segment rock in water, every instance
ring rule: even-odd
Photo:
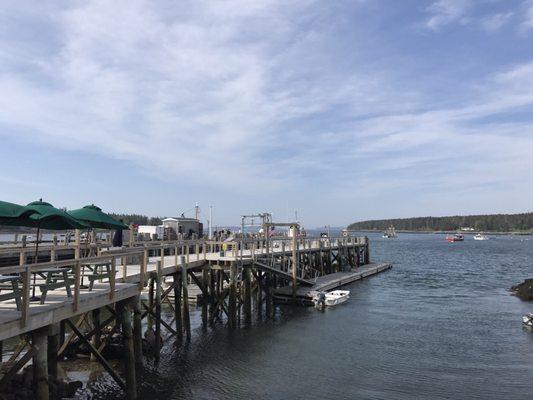
[[[533,300],[533,280],[531,277],[530,279],[526,279],[524,282],[517,285],[511,287],[510,290],[517,296],[521,299],[526,301]]]

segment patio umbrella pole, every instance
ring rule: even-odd
[[[38,249],[39,245],[40,229],[40,222],[37,228],[37,233],[35,250],[34,263],[35,265],[38,261]],[[34,273],[33,280],[32,297],[31,295],[30,301],[39,301],[40,299],[38,296],[37,298],[35,294],[36,284],[36,273]]]

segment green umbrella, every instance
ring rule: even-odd
[[[0,201],[0,222],[2,222],[6,219],[18,218],[22,216],[27,216],[36,212],[31,210],[27,210],[22,206],[16,204],[8,202]]]
[[[129,227],[123,223],[116,220],[107,214],[103,212],[100,208],[94,205],[88,205],[80,209],[69,211],[68,212],[69,215],[77,219],[82,221],[88,225],[93,228],[108,229],[116,229],[121,230],[129,229]]]
[[[60,230],[75,229],[83,229],[89,227],[82,221],[80,221],[71,216],[66,212],[54,207],[49,203],[40,200],[28,204],[27,206],[23,207],[23,214],[27,214],[33,212],[32,214],[24,217],[17,218],[9,223],[9,225],[14,225],[32,227],[36,227],[39,229]]]
[[[37,237],[36,242],[34,263],[38,262],[37,261],[40,229],[60,230],[75,229],[83,229],[88,227],[85,223],[77,220],[64,211],[54,207],[50,204],[41,200],[30,203],[20,211],[20,217],[16,218],[11,218],[6,225],[16,226],[37,227]],[[38,300],[35,296],[35,274],[32,300]]]

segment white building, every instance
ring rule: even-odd
[[[203,235],[203,224],[199,222],[199,220],[194,218],[178,217],[173,217],[169,218],[166,218],[162,220],[164,228],[169,239],[173,239],[170,236],[176,235],[177,238],[191,238],[195,237],[198,238]]]
[[[157,226],[153,225],[139,225],[137,230],[138,236],[142,236],[145,240],[152,240],[163,239],[164,233],[164,226],[162,225]]]

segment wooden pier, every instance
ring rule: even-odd
[[[19,276],[19,294],[0,302],[0,344],[7,339],[19,337],[19,345],[1,367],[0,390],[9,387],[10,380],[29,362],[33,362],[35,399],[54,398],[57,388],[57,362],[69,354],[74,354],[82,347],[88,349],[92,359],[100,363],[130,400],[137,398],[136,367],[142,366],[145,353],[158,361],[164,340],[175,336],[179,341],[190,338],[189,286],[194,285],[201,294],[202,323],[205,328],[215,323],[226,323],[230,329],[252,321],[252,304],[256,313],[272,313],[274,301],[308,303],[313,291],[332,289],[390,268],[390,264],[370,264],[368,238],[306,238],[262,237],[220,242],[201,239],[184,241],[138,242],[131,240],[122,249],[111,249],[108,244],[97,244],[84,247],[79,243],[43,246],[39,253],[39,263],[28,263],[29,248],[25,246],[3,247],[0,254],[18,254],[19,265],[3,266],[0,271],[3,276]],[[123,351],[123,370],[115,371],[103,356],[105,348],[118,334],[121,338]],[[38,285],[42,302],[32,302],[33,278],[39,276]],[[160,317],[163,304],[173,309],[174,317],[170,323]],[[58,259],[59,248],[75,258]],[[53,271],[67,271],[62,275]]]

